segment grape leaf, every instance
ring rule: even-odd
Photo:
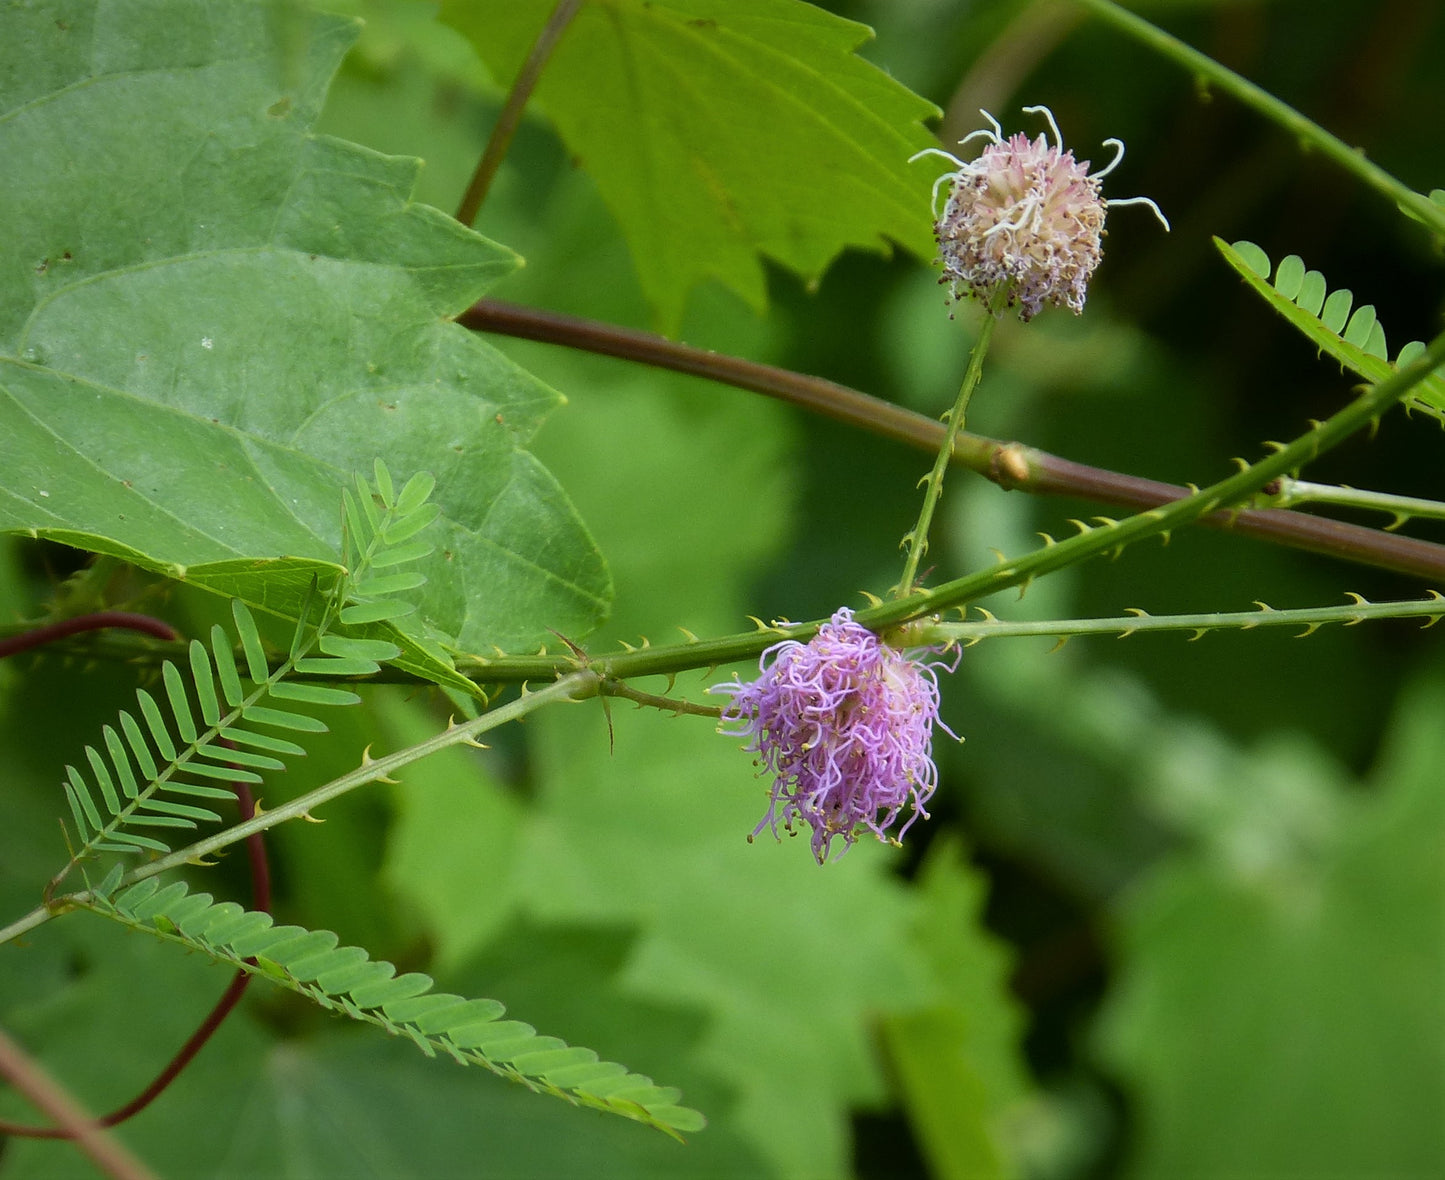
[[[293,613],[311,572],[339,559],[341,486],[381,455],[400,481],[419,469],[435,474],[443,520],[432,528],[426,601],[417,621],[400,624],[418,641],[475,650],[536,644],[549,627],[582,634],[604,616],[611,590],[603,561],[558,483],[524,448],[559,396],[448,319],[519,263],[513,253],[409,198],[420,164],[309,133],[331,77],[355,34],[354,21],[239,0],[103,5],[90,0],[53,0],[0,15],[0,389],[0,527],[116,555],[174,577],[190,577],[278,614]],[[263,559],[284,558],[289,576],[274,582]]]
[[[688,291],[708,276],[717,279],[760,311],[766,304],[764,256],[814,282],[839,251],[849,246],[887,250],[886,237],[923,256],[932,253],[927,193],[937,167],[907,164],[910,155],[935,141],[918,123],[938,111],[853,52],[872,32],[796,0],[594,0],[584,5],[560,40],[534,93],[568,146],[593,177],[628,240],[641,282],[663,331],[676,330]],[[509,86],[553,5],[552,0],[445,0],[443,17],[468,36],[496,79]]]

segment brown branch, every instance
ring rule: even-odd
[[[39,1110],[55,1121],[60,1135],[73,1141],[107,1175],[120,1180],[157,1180],[156,1176],[120,1143],[102,1130],[101,1124],[91,1117],[66,1090],[53,1079],[2,1030],[0,1030],[0,1074]]]
[[[466,225],[472,225],[508,150],[529,98],[553,49],[580,7],[582,0],[560,0],[537,37],[510,90],[456,214],[456,219]]]
[[[945,427],[933,419],[831,381],[678,343],[655,334],[484,298],[457,317],[457,322],[470,329],[556,344],[698,376],[769,396],[934,454],[944,441]],[[1008,490],[1071,496],[1141,511],[1186,497],[1190,489],[1080,464],[1024,445],[960,432],[952,459]],[[1200,519],[1207,526],[1291,547],[1410,575],[1432,582],[1445,581],[1445,546],[1289,509],[1245,509],[1216,512]]]

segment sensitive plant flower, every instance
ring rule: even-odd
[[[939,177],[934,186],[935,235],[944,272],[940,282],[948,285],[955,300],[972,294],[997,311],[1014,306],[1025,323],[1047,304],[1082,312],[1089,280],[1100,260],[1105,218],[1109,205],[1147,204],[1168,230],[1168,222],[1151,199],[1139,197],[1106,201],[1101,194],[1101,180],[1123,159],[1124,145],[1118,138],[1104,141],[1117,151],[1112,163],[1090,176],[1088,161],[1078,162],[1064,147],[1057,124],[1046,106],[1023,107],[1024,112],[1043,114],[1054,136],[1053,146],[1043,134],[1031,141],[1023,133],[1004,139],[1000,125],[987,111],[979,111],[991,125],[960,140],[960,145],[981,136],[990,142],[975,160],[965,163],[946,151],[931,148],[916,154],[910,161],[929,155],[942,155],[958,168]],[[946,183],[951,186],[941,214],[937,206],[939,190]]]
[[[846,852],[861,828],[895,844],[920,815],[927,819],[925,806],[937,786],[937,771],[931,757],[932,727],[939,722],[939,693],[932,665],[888,646],[853,619],[853,611],[841,607],[807,644],[789,640],[771,646],[760,658],[761,677],[750,683],[731,682],[714,686],[707,691],[733,696],[723,711],[721,732],[749,739],[747,746],[775,777],[769,809],[748,840],[769,828],[776,838],[779,821],[790,834],[798,817],[810,825],[812,852],[821,864],[839,836]],[[909,813],[895,839],[887,833],[906,808]]]

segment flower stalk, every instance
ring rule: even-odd
[[[963,428],[967,406],[982,376],[983,362],[988,350],[997,320],[995,315],[989,313],[983,319],[977,339],[971,351],[967,368],[953,407],[947,414],[945,435],[931,472],[926,479],[923,504],[916,525],[903,539],[906,555],[903,572],[898,583],[892,590],[892,597],[905,598],[913,591],[920,561],[928,548],[928,538],[936,505],[940,497],[945,474],[953,458],[956,440]]]

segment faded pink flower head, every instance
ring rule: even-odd
[[[758,762],[774,775],[771,805],[749,840],[769,828],[776,838],[779,821],[791,834],[795,820],[802,819],[810,826],[812,851],[820,864],[826,860],[835,839],[842,838],[844,851],[856,841],[859,827],[895,844],[924,810],[937,785],[937,771],[931,756],[932,728],[938,722],[939,698],[934,666],[885,645],[873,632],[853,621],[853,611],[841,607],[807,644],[788,639],[769,648],[760,659],[761,676],[751,683],[732,682],[712,686],[708,691],[733,696],[722,711],[723,733],[749,738],[746,748],[759,752]],[[887,833],[906,809],[907,817],[895,838]]]
[[[1082,312],[1089,280],[1099,262],[1108,205],[1147,204],[1168,230],[1168,222],[1150,199],[1139,197],[1107,201],[1101,196],[1101,180],[1120,163],[1125,147],[1117,138],[1104,141],[1117,150],[1114,161],[1090,176],[1088,160],[1081,163],[1066,149],[1051,111],[1038,105],[1023,111],[1045,115],[1055,143],[1042,134],[1032,141],[1020,133],[1005,140],[999,123],[985,111],[980,112],[991,126],[967,136],[960,144],[981,136],[990,142],[976,159],[967,163],[940,149],[927,149],[911,158],[940,154],[958,167],[938,178],[934,185],[935,235],[944,272],[939,282],[949,285],[954,300],[971,294],[997,310],[1015,307],[1025,323],[1047,304]],[[939,189],[946,183],[950,186],[941,214],[937,208]]]

